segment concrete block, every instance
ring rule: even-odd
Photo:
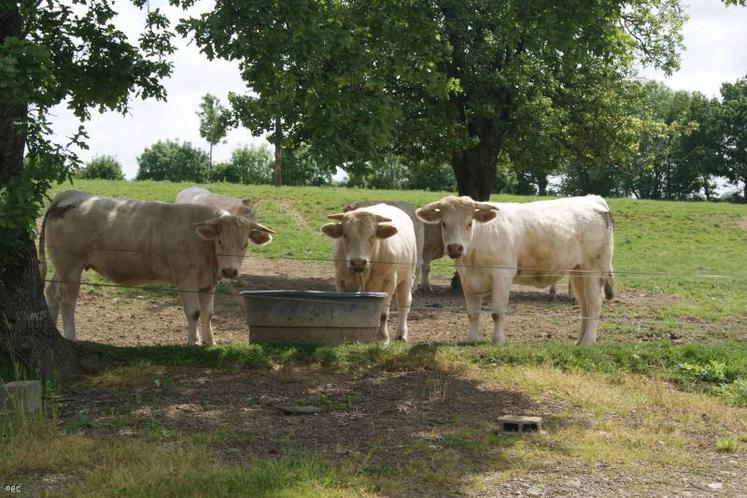
[[[545,433],[542,423],[542,418],[534,416],[503,415],[505,416],[498,417],[499,427],[498,431],[504,434],[513,435],[517,435],[529,433]]]
[[[0,385],[0,411],[9,414],[17,412],[26,413],[32,413],[40,409],[42,405],[42,389],[40,381],[16,381]]]

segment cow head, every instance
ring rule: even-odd
[[[362,273],[369,267],[371,256],[379,239],[387,239],[397,233],[397,229],[392,225],[388,224],[391,220],[382,216],[364,211],[353,211],[349,212],[331,215],[328,217],[338,222],[323,225],[321,229],[324,234],[332,238],[341,240],[343,250],[348,269],[355,273]]]
[[[198,236],[205,240],[214,241],[214,247],[217,263],[218,278],[236,278],[239,273],[243,259],[246,253],[249,240],[259,245],[265,245],[273,239],[270,234],[274,233],[271,229],[241,217],[230,215],[225,215],[194,224]]]
[[[448,196],[436,202],[425,205],[416,211],[418,218],[427,224],[441,224],[443,242],[448,255],[453,259],[459,258],[468,251],[473,235],[474,223],[485,223],[494,219],[497,215],[498,207],[488,203],[477,202],[467,196],[458,197]]]
[[[253,201],[251,197],[247,197],[242,199],[240,204],[236,211],[236,215],[242,216],[254,220],[256,219],[256,212],[255,207]]]

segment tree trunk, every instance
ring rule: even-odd
[[[467,131],[470,138],[476,137],[480,140],[475,146],[455,151],[452,155],[452,167],[454,171],[459,195],[466,195],[477,201],[488,201],[492,192],[496,176],[496,169],[497,159],[501,148],[503,135],[499,130],[498,122],[494,120],[477,118],[468,124]]]
[[[63,381],[80,374],[80,366],[72,343],[62,337],[53,324],[43,294],[43,281],[39,274],[36,252],[29,226],[19,229],[5,228],[3,232],[3,252],[0,257],[0,356],[21,364],[31,376],[39,371],[44,377]],[[0,100],[0,185],[7,185],[22,174],[25,141],[18,133],[17,124],[26,118],[27,105]],[[0,10],[0,39],[3,43],[10,37],[21,37],[21,16],[13,2]],[[9,206],[6,216],[21,206]]]
[[[704,194],[706,198],[706,202],[711,200],[711,193],[708,175],[702,175],[703,180],[703,184]]]
[[[275,155],[273,179],[274,186],[278,187],[282,186],[282,182],[281,141],[280,119],[278,116],[275,123],[275,134],[274,153]]]
[[[482,144],[478,144],[475,148],[455,152],[452,156],[452,165],[457,183],[458,193],[461,197],[466,195],[477,201],[488,201],[495,181],[496,171],[497,151],[493,156]]]
[[[213,145],[211,142],[209,145],[209,163],[207,179],[209,183],[211,181],[212,173],[213,153]]]
[[[281,175],[282,171],[281,163],[281,149],[279,145],[275,143],[275,155],[273,177],[273,182],[274,186],[278,187],[282,186],[282,179]]]

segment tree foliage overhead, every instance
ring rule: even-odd
[[[216,0],[215,9],[181,24],[180,32],[192,35],[207,56],[239,61],[250,94],[229,96],[241,122],[255,134],[269,133],[273,142],[276,117],[288,145],[308,144],[312,153],[336,164],[357,165],[391,151],[404,157],[451,163],[461,192],[484,198],[493,184],[498,157],[510,141],[529,132],[532,120],[524,117],[554,101],[555,94],[573,92],[573,81],[590,66],[604,68],[605,82],[620,78],[636,59],[669,70],[676,68],[684,16],[677,0],[644,0],[597,2],[441,0],[425,3],[400,0],[308,0],[243,2]]]
[[[49,108],[64,102],[80,121],[88,120],[92,109],[126,112],[132,97],[164,99],[165,93],[160,81],[171,73],[171,64],[167,58],[173,51],[167,19],[156,8],[147,14],[143,31],[137,44],[132,44],[124,33],[114,25],[116,12],[109,1],[93,0],[74,6],[67,2],[50,0],[13,2],[2,0],[0,4],[3,33],[0,46],[0,91],[3,106],[16,106],[20,117],[11,127],[1,130],[4,138],[15,136],[18,142],[14,154],[26,152],[31,158],[22,169],[14,157],[1,157],[6,167],[0,168],[0,229],[27,234],[40,209],[44,194],[52,184],[69,178],[79,162],[68,146],[84,144],[85,132],[82,128],[64,144],[53,143],[48,115]],[[9,255],[15,252],[7,244],[13,245],[17,239],[12,236],[3,238],[0,254]]]
[[[43,295],[43,277],[39,274],[32,234],[46,192],[52,184],[70,178],[79,161],[68,149],[71,144],[83,145],[85,130],[81,127],[68,143],[53,143],[48,115],[51,107],[64,102],[81,121],[87,120],[92,109],[126,112],[132,97],[164,98],[165,93],[160,81],[171,73],[169,57],[173,51],[168,22],[158,9],[149,10],[139,38],[133,43],[114,23],[116,13],[109,0],[90,0],[71,2],[52,0],[0,0],[0,230],[4,234],[0,239],[0,362],[11,358],[31,371],[40,371],[51,378],[68,378],[80,371],[74,351],[58,334],[47,311]],[[133,0],[137,6],[143,7],[146,0]]]

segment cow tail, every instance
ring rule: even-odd
[[[40,275],[43,282],[46,278],[47,267],[45,253],[45,231],[47,219],[52,205],[50,205],[45,212],[41,226],[39,238],[39,267]]]

